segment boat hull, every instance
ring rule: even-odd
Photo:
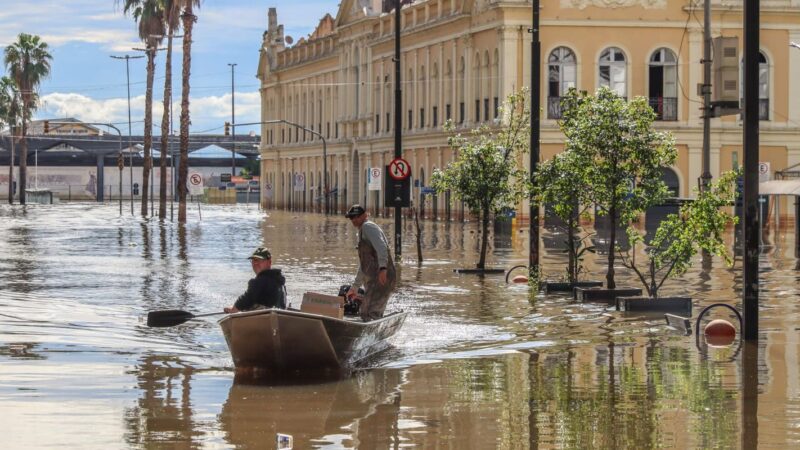
[[[388,348],[387,340],[403,325],[407,312],[392,313],[378,320],[367,322],[345,319],[339,319],[292,310],[266,309],[232,314],[219,321],[237,370],[254,369],[271,373],[279,373],[297,371],[340,371],[350,369],[368,357]]]

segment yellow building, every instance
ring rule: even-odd
[[[283,32],[274,7],[269,10],[258,73],[261,82],[262,120],[287,120],[314,132],[283,124],[267,124],[262,127],[262,171],[266,206],[320,211],[325,166],[334,204],[340,211],[350,202],[366,203],[371,209],[382,204],[382,191],[367,191],[368,168],[385,167],[394,156],[394,14],[391,0],[342,0],[336,17],[323,16],[313,34],[294,43]],[[542,159],[546,159],[563,149],[563,136],[558,129],[559,97],[571,87],[592,92],[605,84],[627,98],[646,95],[659,116],[655,127],[673,132],[678,145],[678,160],[664,176],[680,196],[691,196],[702,170],[702,100],[697,87],[702,82],[703,2],[669,0],[541,0],[541,127]],[[453,156],[441,126],[449,118],[464,130],[495,122],[498,106],[508,94],[530,84],[531,2],[523,0],[417,0],[402,6],[401,36],[403,157],[413,166],[413,198],[418,202],[433,170],[446,166]],[[792,48],[790,42],[800,42],[800,0],[766,0],[761,2],[761,41],[759,93],[761,161],[770,163],[771,174],[800,163],[800,48]],[[711,120],[711,173],[715,177],[743,161],[741,120],[737,114]],[[738,37],[739,58],[742,50],[742,0],[711,0],[712,36]],[[443,196],[428,203],[428,215],[442,216],[460,213],[460,205],[453,205]],[[327,161],[323,164],[323,141],[314,133],[324,136]]]

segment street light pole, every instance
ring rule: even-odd
[[[394,27],[395,39],[394,57],[395,69],[395,79],[394,100],[395,104],[394,139],[394,159],[402,158],[402,101],[401,78],[401,53],[400,48],[401,16],[402,0],[396,0],[395,7]],[[402,253],[402,207],[396,202],[394,213],[395,251],[395,262],[400,262]]]
[[[540,156],[540,105],[541,49],[539,24],[540,0],[532,0],[532,26],[530,31],[532,35],[531,50],[531,88],[530,127],[530,182],[535,183],[536,172]],[[529,208],[530,223],[529,228],[529,276],[538,276],[539,268],[539,206],[531,197]]]
[[[325,137],[321,133],[289,121],[281,119],[275,119],[271,120],[238,124],[232,123],[231,127],[234,131],[236,126],[248,126],[270,124],[276,124],[280,123],[296,127],[296,128],[300,129],[320,138],[323,144],[323,166],[324,176],[323,178],[325,198],[325,214],[327,215],[330,213],[329,208],[329,202],[327,201],[328,193],[327,159],[327,145]]]
[[[143,56],[132,56],[127,54],[123,56],[110,55],[111,58],[120,60],[124,59],[126,63],[127,96],[128,114],[128,141],[129,155],[130,177],[130,198],[131,214],[134,215],[133,183],[133,157],[131,131],[132,128],[131,123],[131,114],[130,91],[129,60],[132,59],[140,59],[145,57]]]
[[[234,72],[236,63],[228,63],[231,69],[231,124],[235,124],[235,95]],[[233,139],[231,159],[231,177],[235,176],[235,160],[236,140],[236,136],[235,127],[232,127],[232,137]]]

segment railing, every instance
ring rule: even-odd
[[[562,119],[562,112],[561,103],[562,97],[548,97],[547,116],[548,119]]]
[[[649,106],[656,112],[656,120],[665,121],[677,121],[677,98],[667,97],[649,97]]]

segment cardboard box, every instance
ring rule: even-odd
[[[300,309],[303,312],[331,317],[341,319],[344,317],[344,298],[342,297],[310,292],[304,293]]]

